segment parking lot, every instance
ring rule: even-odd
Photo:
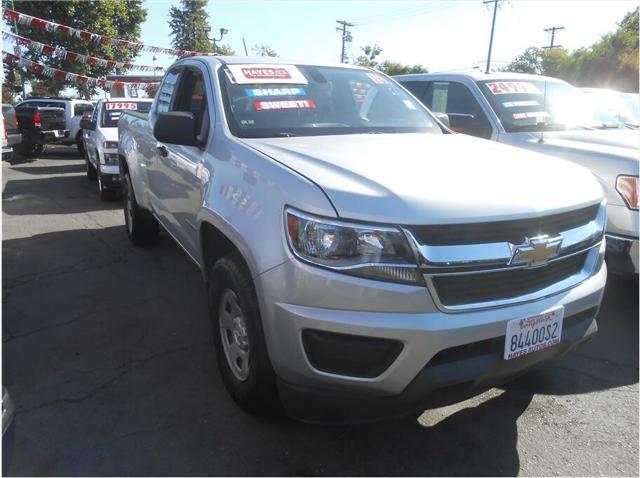
[[[600,334],[562,359],[544,365],[505,387],[493,390],[464,403],[423,413],[420,417],[362,425],[338,426],[306,425],[283,418],[264,421],[244,414],[226,393],[216,367],[203,287],[198,269],[166,234],[157,245],[147,249],[134,248],[126,237],[120,201],[100,202],[96,184],[86,180],[83,160],[73,148],[50,147],[40,158],[3,164],[3,382],[18,407],[10,436],[11,451],[2,464],[6,475],[638,475],[638,282],[610,278],[599,317]]]

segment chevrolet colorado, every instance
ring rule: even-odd
[[[262,58],[196,57],[180,60],[168,69],[148,114],[124,111],[118,123],[126,232],[135,245],[150,244],[162,226],[201,270],[208,289],[217,361],[225,386],[241,408],[260,415],[283,409],[297,419],[326,422],[359,421],[402,415],[464,398],[486,389],[542,361],[562,354],[597,331],[596,318],[606,279],[603,231],[607,211],[600,185],[588,170],[570,162],[452,133],[391,78],[370,69],[348,65],[327,66]]]

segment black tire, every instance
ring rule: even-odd
[[[36,143],[33,148],[33,154],[36,156],[40,155],[44,152],[45,148],[46,147],[42,144]]]
[[[86,151],[85,150],[84,156],[85,160],[86,172],[87,179],[91,181],[95,181],[97,178],[97,173],[95,168],[91,162],[88,156],[88,152]]]
[[[34,143],[24,142],[21,144],[20,151],[22,156],[26,158],[30,158],[35,156],[35,148],[36,144]]]
[[[157,241],[159,230],[158,222],[150,212],[145,210],[138,205],[135,196],[132,186],[130,177],[128,172],[123,173],[122,189],[126,231],[129,238],[132,243],[138,246],[142,246],[151,244]]]
[[[76,144],[78,151],[81,155],[85,155],[85,150],[84,143],[82,135],[82,130],[80,130],[76,136]]]
[[[246,412],[258,416],[272,416],[281,414],[281,407],[277,389],[276,376],[268,356],[256,293],[251,276],[240,254],[236,252],[219,259],[213,267],[210,275],[209,288],[210,312],[218,366],[225,386],[236,403]],[[223,339],[220,324],[221,299],[229,289],[234,293],[244,318],[244,325],[248,332],[249,343],[248,356],[248,374],[244,380],[240,380],[232,370],[222,342]]]
[[[98,161],[98,165],[96,173],[98,181],[98,192],[99,198],[103,201],[113,201],[117,197],[117,193],[112,189],[105,188],[102,174],[100,170],[100,165]]]

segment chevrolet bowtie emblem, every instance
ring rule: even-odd
[[[544,235],[531,238],[527,238],[524,243],[518,245],[514,244],[510,244],[511,254],[511,259],[508,265],[520,265],[524,264],[530,266],[537,266],[546,264],[549,259],[557,256],[563,239],[562,236],[551,237]]]

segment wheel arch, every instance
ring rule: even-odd
[[[226,234],[209,220],[203,220],[200,224],[200,229],[199,234],[201,258],[201,266],[203,279],[207,284],[210,279],[209,275],[213,266],[217,260],[233,252],[237,252],[252,277],[254,276],[250,262],[243,251],[244,248],[240,247]]]

